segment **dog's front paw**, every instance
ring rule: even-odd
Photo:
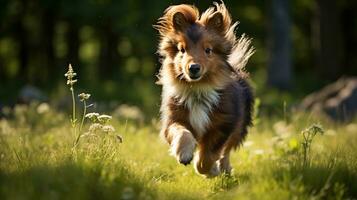
[[[171,146],[171,152],[176,158],[178,162],[184,165],[188,165],[192,161],[196,145],[196,141],[195,139],[190,132],[186,131],[184,133],[177,136],[176,136],[172,142]]]
[[[177,156],[177,158],[178,162],[184,165],[186,165],[190,164],[191,160],[192,162],[193,156],[193,152],[187,151],[184,150],[183,152],[179,152]]]

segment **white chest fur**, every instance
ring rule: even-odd
[[[209,125],[211,121],[210,114],[214,106],[218,105],[220,99],[220,95],[214,88],[210,87],[186,87],[170,84],[164,84],[163,91],[163,97],[164,99],[173,97],[178,99],[180,104],[184,104],[187,109],[188,107],[189,113],[189,120],[191,125],[198,135],[198,136],[202,136],[205,132]],[[166,112],[163,109],[162,112]]]
[[[210,116],[213,107],[218,104],[219,100],[219,93],[215,90],[211,88],[192,88],[186,90],[181,94],[179,98],[181,103],[182,103],[188,108],[189,112],[189,120],[191,125],[198,135],[202,136],[205,132],[207,128],[211,121]]]

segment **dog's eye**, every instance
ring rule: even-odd
[[[206,48],[205,51],[205,53],[209,55],[210,54],[212,53],[212,49],[210,48]]]
[[[185,53],[185,49],[183,48],[180,49],[181,53]]]

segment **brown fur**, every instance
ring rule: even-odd
[[[242,143],[247,133],[247,129],[251,122],[252,105],[254,100],[250,87],[246,80],[247,76],[243,68],[254,51],[250,46],[250,40],[243,35],[240,39],[236,39],[234,31],[237,23],[232,24],[231,16],[223,3],[219,4],[215,3],[215,7],[209,8],[200,16],[196,7],[189,5],[170,6],[154,27],[160,32],[159,54],[164,58],[159,75],[159,81],[163,86],[161,111],[162,121],[162,127],[161,134],[171,146],[171,151],[180,163],[187,164],[192,160],[197,145],[197,152],[195,156],[195,167],[198,173],[208,176],[215,176],[222,172],[230,173],[229,152]],[[189,74],[189,66],[196,63],[200,65],[200,77],[195,81]]]

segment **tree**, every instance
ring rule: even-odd
[[[312,33],[314,45],[314,49],[316,58],[318,73],[322,78],[331,80],[335,80],[341,75],[341,71],[340,71],[343,53],[341,34],[341,28],[339,22],[339,9],[335,0],[317,0],[316,2],[312,24]]]
[[[271,22],[269,28],[269,40],[268,47],[269,51],[268,72],[268,84],[273,87],[280,89],[288,89],[291,87],[292,75],[291,50],[290,25],[289,6],[288,1],[284,0],[272,0],[270,10],[271,8]]]

